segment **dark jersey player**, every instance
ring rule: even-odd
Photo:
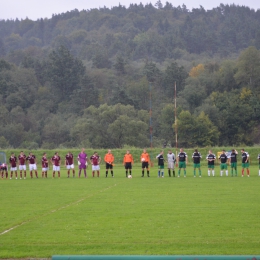
[[[180,173],[182,168],[184,169],[184,177],[186,177],[186,165],[188,162],[188,157],[186,153],[184,152],[183,148],[180,148],[180,152],[177,157],[177,159],[179,167],[178,173],[178,177],[180,177]]]
[[[194,166],[194,177],[196,177],[196,168],[198,168],[199,173],[199,177],[201,177],[201,174],[200,161],[202,157],[200,153],[199,151],[198,153],[198,149],[195,149],[194,153],[192,155]]]
[[[161,150],[160,155],[159,153],[156,157],[158,161],[158,177],[160,177],[160,172],[163,179],[164,175],[164,160],[165,162],[163,155],[164,152],[162,151]]]
[[[229,160],[230,160],[231,171],[231,175],[233,178],[233,174],[235,170],[235,176],[237,176],[237,156],[238,152],[234,149],[232,149]]]
[[[220,163],[220,167],[221,171],[220,172],[220,176],[224,175],[223,174],[223,170],[227,171],[226,172],[226,176],[228,176],[228,171],[227,164],[228,158],[225,152],[225,150],[222,150],[222,152],[220,156],[219,155]]]
[[[245,151],[243,148],[241,151],[242,156],[241,154],[242,158],[242,178],[244,175],[244,169],[246,168],[248,178],[250,173],[249,170],[249,154],[246,152]]]
[[[209,150],[209,154],[207,155],[206,159],[208,162],[208,176],[210,176],[210,172],[211,172],[213,177],[215,176],[215,172],[214,169],[216,157],[215,154],[212,153],[212,150]]]

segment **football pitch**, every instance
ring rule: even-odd
[[[224,176],[220,178],[219,167],[215,167],[216,177],[208,177],[206,167],[202,167],[202,178],[194,178],[192,167],[187,167],[187,178],[181,177],[169,178],[166,170],[164,178],[157,178],[157,167],[152,168],[150,178],[141,178],[141,170],[139,166],[134,166],[132,179],[126,178],[124,168],[117,165],[114,170],[115,178],[105,178],[104,167],[102,167],[100,178],[92,178],[88,168],[88,178],[67,178],[65,168],[61,173],[61,178],[51,179],[51,170],[47,179],[37,178],[22,180],[0,180],[1,209],[0,214],[0,258],[43,258],[55,255],[246,255],[259,254],[260,242],[260,177],[258,177],[258,166],[250,167],[250,178],[246,177],[241,178],[241,171],[240,166],[238,177]]]

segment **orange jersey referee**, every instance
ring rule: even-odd
[[[114,157],[112,153],[111,154],[111,150],[108,150],[108,153],[105,155],[104,160],[106,164],[106,178],[108,174],[108,171],[110,168],[111,176],[114,177],[113,172],[113,167]]]
[[[146,150],[147,149],[144,149],[142,154],[141,155],[140,160],[141,158],[142,168],[142,177],[144,177],[144,170],[146,167],[147,173],[147,177],[151,177],[149,175],[149,169],[150,157]]]
[[[124,154],[123,164],[125,167],[126,173],[126,177],[128,177],[128,171],[130,176],[132,174],[131,169],[132,171],[132,165],[134,162],[133,156],[131,155],[129,150],[128,149],[125,155]]]

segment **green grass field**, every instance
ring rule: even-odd
[[[169,178],[166,173],[165,178],[157,178],[157,167],[152,168],[150,178],[141,178],[140,165],[134,167],[132,180],[125,178],[125,172],[122,166],[116,165],[114,170],[115,178],[104,178],[104,165],[100,178],[92,178],[88,169],[88,178],[74,178],[67,179],[64,169],[61,178],[52,179],[50,170],[48,179],[0,180],[1,209],[0,214],[0,258],[50,257],[57,254],[78,255],[86,254],[131,255],[233,255],[259,254],[260,242],[260,177],[258,177],[258,166],[250,166],[251,174],[250,178],[241,178],[241,170],[239,166],[239,177],[219,177],[219,166],[216,166],[216,177],[207,177],[207,169],[203,166],[202,178],[193,178],[193,169],[189,166],[187,172],[187,178]]]

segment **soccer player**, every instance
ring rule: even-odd
[[[151,177],[149,175],[149,171],[150,157],[146,150],[147,149],[144,149],[142,154],[141,155],[142,171],[142,176],[140,177],[144,177],[144,172],[146,167],[147,174],[147,177]]]
[[[108,171],[110,168],[111,176],[114,177],[113,172],[113,167],[114,157],[112,153],[111,154],[111,150],[108,150],[108,153],[105,155],[104,160],[106,164],[106,178],[108,174]]]
[[[174,152],[173,154],[171,150],[169,150],[167,155],[168,167],[168,174],[170,178],[171,176],[171,169],[173,173],[173,177],[175,177],[175,173],[174,164],[176,159],[175,158]]]
[[[260,175],[260,155],[259,153],[257,158],[259,161],[259,177]]]
[[[51,158],[51,161],[53,165],[53,178],[55,178],[55,173],[56,171],[58,172],[58,176],[60,179],[60,163],[61,159],[59,155],[58,156],[58,152],[55,152],[54,156]]]
[[[77,158],[78,160],[79,169],[79,173],[78,175],[80,179],[81,173],[82,168],[84,170],[84,174],[85,178],[87,178],[87,174],[86,170],[87,166],[87,153],[86,155],[85,150],[83,147]]]
[[[46,153],[43,153],[42,160],[41,158],[42,164],[42,178],[45,178],[43,177],[47,178],[48,165],[48,161]]]
[[[160,154],[159,153],[156,157],[158,160],[158,177],[160,177],[160,172],[163,179],[164,177],[164,160],[163,153],[165,152],[161,151]]]
[[[1,165],[1,174],[2,180],[4,177],[4,173],[5,175],[6,180],[8,177],[8,168],[7,164],[3,163]]]
[[[226,172],[226,176],[228,176],[228,171],[227,164],[228,158],[225,152],[225,150],[222,150],[222,152],[219,157],[221,163],[220,166],[221,172],[220,170],[220,174],[221,178],[223,174],[223,170],[227,171]]]
[[[235,172],[235,176],[237,176],[237,156],[238,152],[234,149],[232,149],[229,160],[230,160],[231,170],[231,175],[233,178],[233,169]]]
[[[198,168],[199,173],[199,177],[201,177],[201,171],[200,164],[200,160],[202,157],[200,153],[199,151],[198,153],[198,149],[195,149],[194,153],[192,155],[194,166],[194,177],[196,177],[196,169]]]
[[[130,176],[131,175],[132,165],[134,162],[134,160],[132,154],[131,155],[129,150],[127,150],[125,155],[124,156],[123,160],[123,164],[125,168],[126,172],[126,177],[128,177],[128,171]]]
[[[17,158],[14,153],[12,153],[9,159],[10,165],[11,163],[10,172],[10,178],[11,180],[13,176],[13,172],[15,172],[15,176],[17,180],[17,164],[16,166],[17,162]]]
[[[184,177],[186,177],[186,164],[188,164],[188,157],[186,153],[184,152],[183,148],[180,148],[180,152],[177,157],[178,165],[179,163],[178,177],[180,177],[181,170],[183,167],[184,171]]]
[[[26,156],[23,151],[21,151],[19,156],[18,157],[18,161],[20,173],[20,180],[22,177],[22,173],[24,170],[24,179],[26,179]]]
[[[216,158],[215,154],[212,153],[212,150],[209,150],[209,154],[207,155],[206,159],[208,162],[208,175],[210,178],[210,172],[212,172],[212,176],[214,177],[215,176],[214,165]]]
[[[247,152],[246,153],[244,149],[241,150],[242,156],[242,178],[244,175],[244,169],[246,168],[247,174],[248,178],[250,173],[249,170],[249,154]]]
[[[75,176],[74,161],[74,159],[73,154],[69,151],[67,155],[66,153],[65,160],[65,165],[67,169],[68,179],[70,176],[70,171],[72,168],[73,175],[73,179]]]
[[[92,177],[95,177],[95,170],[97,173],[97,177],[101,176],[100,175],[100,168],[101,158],[98,154],[97,152],[93,152],[95,153],[90,157],[90,161],[92,165]]]
[[[28,161],[29,165],[29,169],[31,178],[33,178],[33,170],[35,173],[36,178],[38,178],[37,165],[36,166],[37,161],[36,160],[36,156],[32,154],[32,153],[31,151],[26,159]]]

